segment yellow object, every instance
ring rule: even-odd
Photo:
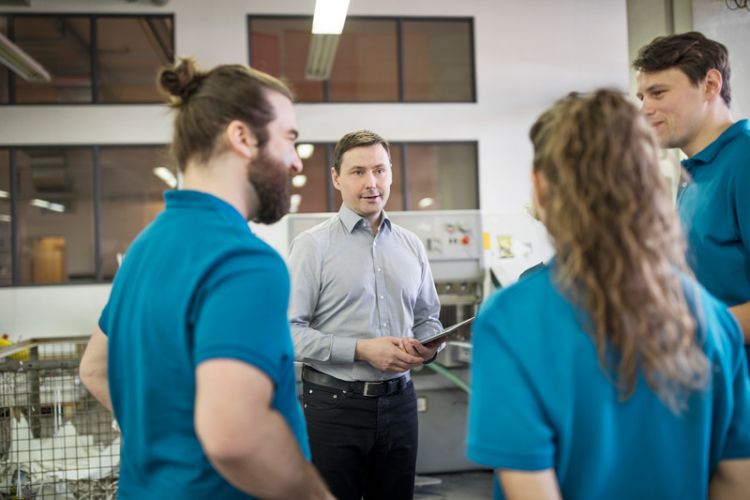
[[[17,361],[27,361],[29,358],[29,349],[25,349],[21,351],[11,355],[8,357]],[[0,348],[12,345],[15,343],[5,336],[0,336]]]
[[[491,248],[491,243],[490,234],[486,231],[482,233],[483,239],[483,246],[484,250],[489,251]]]

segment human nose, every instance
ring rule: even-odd
[[[377,182],[375,174],[372,172],[367,172],[365,175],[365,182],[367,187],[375,187]]]
[[[644,97],[641,102],[640,110],[644,115],[649,116],[653,114],[654,112],[654,108],[652,103],[651,100],[646,97]]]
[[[296,150],[293,153],[293,157],[292,162],[290,165],[290,173],[293,175],[300,174],[303,170],[303,163]]]

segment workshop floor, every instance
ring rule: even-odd
[[[492,498],[492,476],[491,471],[471,471],[454,473],[421,475],[417,476],[414,500],[486,500]]]

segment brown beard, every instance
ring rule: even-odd
[[[290,186],[289,171],[286,165],[270,156],[264,147],[260,152],[258,158],[251,162],[248,168],[248,180],[254,187],[258,197],[258,211],[252,221],[266,224],[271,224],[276,222],[288,213],[290,204]]]

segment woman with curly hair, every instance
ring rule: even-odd
[[[497,470],[494,498],[670,499],[747,498],[750,490],[750,391],[740,329],[728,309],[693,280],[684,261],[685,246],[665,179],[660,175],[657,144],[646,121],[618,91],[602,90],[590,95],[572,95],[556,103],[539,118],[529,132],[534,149],[532,176],[536,206],[557,251],[550,265],[493,296],[483,307],[474,327],[474,352],[469,420],[468,456]]]

